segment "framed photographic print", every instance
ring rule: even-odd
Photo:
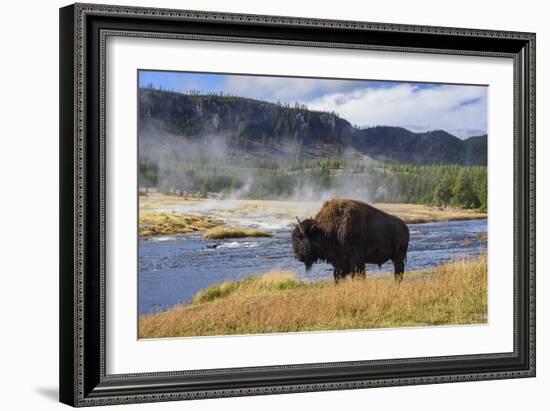
[[[60,301],[60,401],[81,406],[528,377],[535,376],[535,34],[528,33],[82,4],[60,9],[60,184],[61,188]]]

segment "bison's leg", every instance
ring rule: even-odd
[[[394,266],[394,272],[395,280],[399,282],[403,281],[404,267],[404,259],[400,258],[398,259],[392,260],[392,262]]]
[[[353,277],[356,277],[365,278],[365,256],[360,253],[353,253],[350,260],[350,272]]]
[[[366,274],[365,273],[365,264],[358,263],[354,263],[352,266],[352,274],[354,277],[365,278]]]
[[[353,276],[359,278],[366,278],[366,275],[364,267],[362,269],[358,268],[355,270],[354,271]]]
[[[335,266],[333,272],[335,282],[338,283],[340,279],[342,279],[343,278],[342,271],[340,267]]]
[[[354,273],[354,265],[348,262],[342,266],[342,278],[344,278],[348,276],[352,276]]]
[[[339,281],[340,280],[345,278],[346,276],[351,274],[351,270],[350,269],[349,264],[344,263],[340,263],[335,266],[333,271],[334,275],[335,282],[338,283]]]

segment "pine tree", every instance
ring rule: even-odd
[[[448,178],[442,178],[437,185],[434,192],[434,202],[437,206],[442,207],[446,207],[450,204],[453,197],[452,181]]]
[[[455,183],[453,189],[453,196],[458,206],[466,208],[471,208],[476,206],[476,202],[477,198],[474,193],[471,180],[465,170],[461,169],[456,178]]]

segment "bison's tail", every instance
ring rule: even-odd
[[[407,263],[407,259],[408,245],[408,241],[402,249],[403,257],[404,264],[405,263]]]

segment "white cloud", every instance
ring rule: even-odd
[[[355,81],[295,78],[275,77],[245,76],[227,76],[224,81],[223,86],[223,90],[232,94],[242,96],[261,99],[268,99],[274,102],[278,100],[291,103],[295,101],[302,101],[312,95],[350,90],[358,86]]]
[[[487,87],[481,86],[437,85],[428,87],[413,83],[383,83],[346,80],[311,79],[284,77],[239,76],[227,76],[224,80],[222,89],[232,94],[265,100],[292,103],[296,101],[307,105],[310,109],[335,112],[352,123],[362,127],[379,125],[398,126],[407,128],[413,131],[423,131],[442,129],[460,137],[483,134],[487,129]]]
[[[447,85],[425,88],[412,84],[406,83],[388,87],[355,89],[347,93],[340,92],[330,93],[308,101],[303,101],[310,109],[319,110],[333,111],[354,124],[361,126],[387,125],[404,127],[417,131],[424,131],[438,129],[443,129],[453,134],[463,137],[486,132],[487,126],[487,88],[480,86],[455,86]]]

